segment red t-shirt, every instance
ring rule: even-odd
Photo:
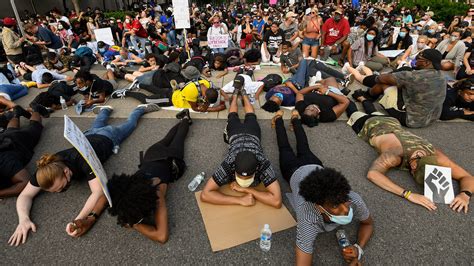
[[[134,29],[135,33],[138,37],[147,38],[148,36],[147,31],[146,31],[138,20],[134,20],[132,23],[133,31]]]
[[[325,39],[323,45],[327,46],[328,45],[332,45],[338,40],[345,36],[347,36],[350,32],[350,27],[349,23],[347,19],[343,18],[337,23],[335,22],[333,18],[329,18],[322,26],[322,30],[325,34]]]

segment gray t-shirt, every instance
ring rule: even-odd
[[[289,41],[294,34],[298,29],[298,25],[297,23],[293,23],[288,26],[287,26],[284,22],[280,24],[279,28],[283,31],[284,35],[286,41]]]
[[[314,164],[302,166],[294,172],[291,178],[290,184],[292,191],[292,198],[297,218],[297,227],[296,246],[302,251],[309,254],[312,254],[314,249],[314,241],[319,233],[332,231],[337,228],[340,224],[325,222],[321,213],[316,207],[314,203],[308,202],[299,194],[299,188],[301,181],[305,179],[311,172],[317,169],[322,169],[322,166]],[[351,206],[353,210],[353,221],[363,221],[369,218],[370,213],[366,205],[362,199],[357,193],[350,191],[349,194],[349,198],[352,203]]]

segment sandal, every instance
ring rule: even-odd
[[[271,123],[271,127],[274,129],[276,126],[276,120],[283,117],[284,113],[284,111],[282,110],[278,110],[273,118],[272,117]]]

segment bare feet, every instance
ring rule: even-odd
[[[275,128],[276,126],[276,120],[283,117],[284,113],[284,111],[283,110],[279,110],[279,112],[278,110],[273,118],[272,117],[271,124],[272,128]]]

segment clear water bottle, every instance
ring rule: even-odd
[[[269,224],[265,224],[261,232],[260,243],[260,247],[262,251],[267,252],[270,250],[271,246],[271,242],[272,234]]]
[[[188,189],[191,191],[195,191],[196,189],[203,180],[204,180],[205,176],[205,172],[201,172],[201,173],[194,177],[190,183],[189,182]]]
[[[343,249],[351,245],[348,239],[347,240],[347,235],[344,229],[341,229],[336,232],[336,234],[337,240],[339,245],[341,249]]]
[[[64,98],[62,97],[64,96],[60,96],[60,102],[62,110],[67,110],[68,108],[68,107]]]
[[[254,95],[253,93],[249,95],[249,98],[250,102],[252,105],[255,104],[255,93]]]

